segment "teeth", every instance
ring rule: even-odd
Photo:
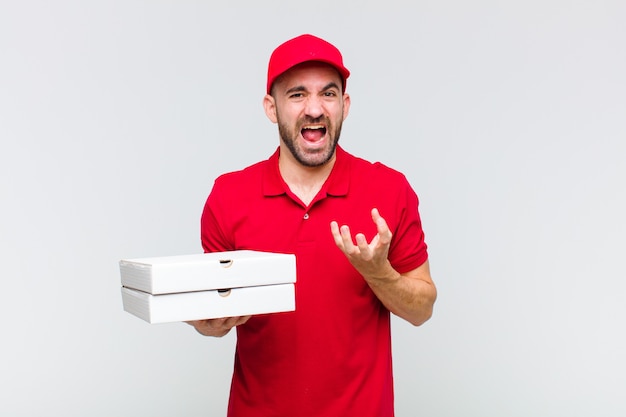
[[[315,126],[307,126],[303,128],[306,129],[312,129],[310,130],[318,129],[322,129],[325,127],[321,125],[317,125]]]

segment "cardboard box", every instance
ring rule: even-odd
[[[295,255],[242,250],[227,252],[122,260],[119,262],[121,277],[123,306],[124,310],[150,323],[159,323],[282,312],[295,310],[295,288],[296,274]]]
[[[161,323],[249,315],[290,311],[295,311],[295,297],[294,284],[278,284],[274,285],[234,288],[224,292],[216,290],[158,295],[152,295],[144,292],[122,287],[124,310],[150,323]]]

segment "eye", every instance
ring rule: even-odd
[[[303,94],[301,93],[294,93],[290,95],[289,94],[289,98],[299,98],[303,97]]]

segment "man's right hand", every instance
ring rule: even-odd
[[[187,321],[186,323],[192,326],[201,334],[205,336],[221,337],[225,335],[234,327],[246,323],[251,316],[241,316],[237,317],[232,317]]]

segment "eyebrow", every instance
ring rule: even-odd
[[[340,87],[334,82],[330,82],[321,90],[324,91],[334,88],[336,89],[340,89]]]
[[[296,92],[301,92],[306,91],[305,87],[301,85],[297,86],[296,86],[289,89],[284,93],[289,94]],[[332,81],[327,84],[327,85],[323,87],[321,91],[326,91],[334,88],[339,90],[340,88],[337,84],[337,83]]]

